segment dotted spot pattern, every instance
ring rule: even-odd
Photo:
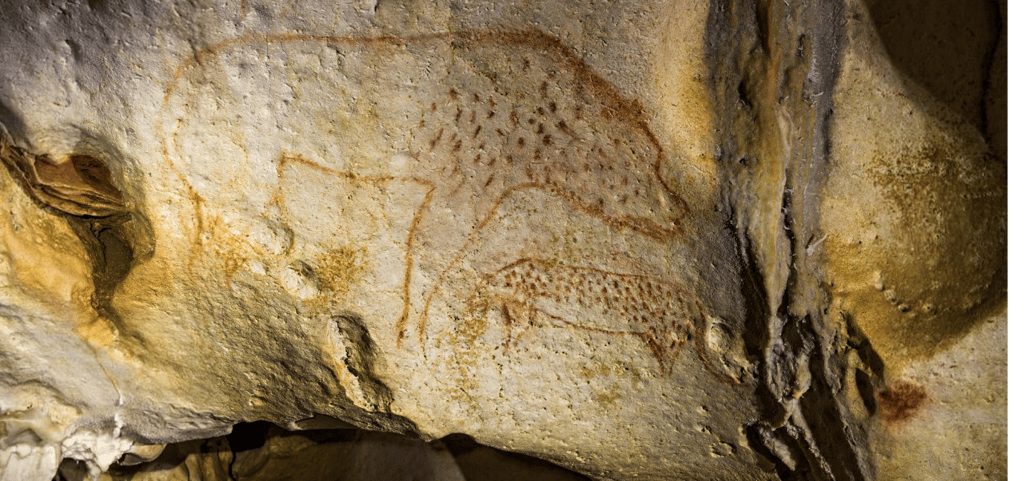
[[[661,177],[662,149],[644,121],[640,106],[625,99],[556,38],[535,32],[463,32],[412,37],[321,37],[298,35],[240,38],[219,44],[183,62],[167,90],[164,108],[170,119],[158,125],[170,169],[204,175],[180,175],[193,206],[196,222],[193,257],[204,248],[206,198],[234,196],[234,179],[206,175],[235,172],[215,165],[230,156],[264,169],[258,158],[279,147],[278,182],[287,162],[346,181],[377,186],[406,185],[425,192],[404,238],[403,310],[394,324],[398,346],[416,325],[419,343],[425,340],[434,295],[451,289],[450,277],[478,241],[478,235],[513,194],[530,189],[556,195],[581,215],[590,216],[617,230],[629,230],[663,243],[681,238],[688,205]],[[608,296],[557,282],[528,298],[520,286],[507,299],[556,316],[566,304],[579,305],[580,312],[604,311],[570,319],[577,327],[642,337],[663,366],[675,360],[681,346],[691,337],[699,306],[679,286],[622,275],[568,269],[585,286],[607,281]],[[323,129],[323,136],[294,141],[279,117],[268,113],[283,110],[302,112]],[[260,133],[228,143],[213,134],[219,121]],[[248,63],[268,52],[290,59],[280,71],[273,63],[253,69]],[[220,76],[243,81],[222,93],[210,90]],[[263,72],[289,82],[267,86]],[[178,108],[193,115],[182,120],[173,118]],[[236,112],[250,110],[265,115],[237,116]],[[204,152],[186,159],[177,158],[182,152]],[[303,145],[300,152],[287,151],[293,143]],[[403,158],[394,166],[380,159]]]
[[[488,278],[486,290],[491,301],[482,303],[488,307],[498,306],[509,316],[526,315],[533,319],[505,319],[508,324],[524,326],[536,322],[539,315],[556,325],[615,335],[620,334],[637,336],[644,341],[658,361],[663,372],[671,372],[671,367],[679,356],[683,346],[697,337],[697,331],[703,324],[702,310],[696,297],[681,286],[659,281],[643,276],[616,273],[595,269],[571,266],[551,266],[541,261],[526,259],[510,265],[498,271]]]
[[[653,224],[646,230],[661,233],[673,231],[685,204],[666,188],[657,174],[661,152],[656,141],[638,120],[636,109],[605,89],[610,88],[591,73],[566,66],[571,59],[556,53],[476,44],[460,49],[456,42],[456,52],[466,60],[442,81],[451,88],[423,110],[411,143],[411,150],[424,166],[441,174],[437,181],[471,189],[474,196],[487,199],[514,187],[526,185],[551,186],[584,208],[636,224]],[[652,210],[652,199],[662,199],[662,205]]]

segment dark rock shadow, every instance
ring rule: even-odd
[[[872,0],[869,4],[872,20],[895,67],[907,78],[921,86],[984,133],[988,132],[986,109],[986,95],[990,89],[998,89],[1000,85],[993,85],[993,64],[1003,25],[998,0]]]

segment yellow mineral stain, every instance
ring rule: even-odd
[[[7,259],[16,280],[16,285],[41,302],[48,304],[57,312],[71,312],[73,317],[81,319],[94,316],[91,301],[93,295],[92,266],[88,256],[64,221],[45,214],[46,219],[34,216],[23,211],[19,217],[21,221],[16,229],[12,217],[5,216],[0,234],[0,245],[4,246]]]
[[[315,263],[320,289],[324,293],[335,299],[346,297],[350,291],[352,286],[362,278],[366,270],[367,248],[357,248],[342,246],[330,250],[318,257]]]
[[[1000,212],[1005,200],[1004,180],[984,173],[964,172],[955,160],[969,154],[960,146],[928,144],[919,149],[877,156],[869,163],[866,180],[877,205],[869,205],[865,216],[849,227],[859,236],[846,231],[825,240],[829,268],[835,280],[833,294],[840,308],[872,341],[875,348],[886,362],[898,364],[906,360],[932,356],[953,344],[986,318],[1003,300],[1005,257],[996,254],[1005,248],[1005,233],[1000,233],[1001,221],[990,213]]]

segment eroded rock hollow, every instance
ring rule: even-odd
[[[0,480],[511,479],[645,479],[786,480],[997,479],[1006,477],[1006,3],[984,1],[948,2],[841,0],[465,1],[90,2],[2,2],[0,18],[0,392]]]

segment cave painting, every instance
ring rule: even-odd
[[[616,273],[597,269],[552,264],[541,259],[523,259],[485,277],[480,295],[485,296],[472,299],[470,304],[481,307],[500,306],[507,333],[506,344],[516,343],[530,326],[546,324],[618,336],[624,335],[635,336],[647,346],[658,362],[661,372],[669,374],[684,345],[704,337],[704,318],[700,301],[692,291],[683,286],[657,280],[646,276]],[[728,379],[715,371],[708,361],[702,340],[695,344],[702,362],[717,377]]]
[[[681,278],[660,279],[644,268],[630,268],[647,260],[629,258],[617,269],[590,266],[558,266],[514,252],[488,254],[488,243],[513,244],[501,222],[510,218],[509,209],[545,209],[540,204],[560,205],[592,230],[635,238],[665,252],[666,265],[675,262],[688,204],[662,175],[663,151],[643,120],[639,106],[628,101],[555,38],[537,33],[477,33],[469,32],[402,38],[323,37],[299,35],[244,37],[215,45],[182,63],[168,87],[158,128],[168,166],[181,174],[180,196],[193,201],[193,218],[181,220],[194,242],[193,255],[229,244],[219,255],[239,258],[224,268],[229,278],[250,256],[297,256],[296,237],[323,243],[382,244],[369,258],[400,258],[403,274],[390,292],[384,274],[375,279],[379,292],[400,296],[401,312],[394,312],[396,342],[412,337],[423,343],[440,300],[457,292],[465,309],[501,309],[508,326],[525,326],[542,316],[562,327],[634,336],[648,347],[663,372],[669,372],[682,347],[703,329],[703,314]],[[238,203],[261,208],[250,216],[271,220],[267,235],[230,229],[232,213],[208,206]],[[534,283],[542,278],[552,283],[548,291],[538,291]]]

